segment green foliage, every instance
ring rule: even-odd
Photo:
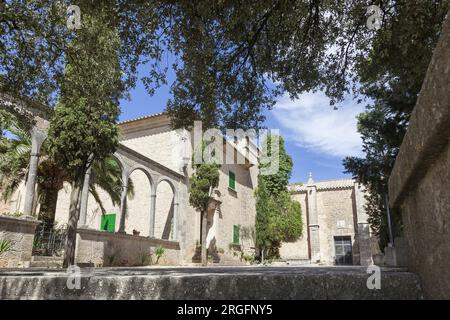
[[[277,194],[284,191],[287,191],[287,187],[290,179],[293,166],[293,162],[291,157],[287,154],[285,149],[284,138],[281,136],[276,136],[268,135],[265,139],[261,152],[262,154],[266,154],[270,158],[278,158],[279,164],[279,168],[276,174],[270,175],[261,175],[259,178],[265,182],[265,186],[270,194]],[[267,167],[271,165],[270,163],[260,163],[259,165],[260,169]],[[272,144],[277,142],[276,141],[278,139],[278,148],[272,148]],[[273,142],[272,139],[276,139]]]
[[[155,250],[155,255],[157,259],[156,260],[155,264],[158,264],[160,259],[161,258],[163,257],[166,251],[162,246],[158,246]]]
[[[259,249],[260,253],[264,254],[264,258],[277,258],[279,254],[278,250],[283,242],[295,241],[302,235],[303,227],[301,216],[301,208],[299,203],[291,199],[287,187],[292,168],[292,161],[289,155],[287,155],[284,146],[284,140],[280,137],[279,142],[280,146],[279,150],[280,164],[280,170],[276,173],[272,175],[258,175],[258,187],[255,193],[256,197],[256,245]],[[270,135],[267,139],[271,139]]]
[[[192,206],[197,210],[201,212],[206,212],[211,199],[211,191],[218,186],[219,182],[219,171],[220,165],[214,163],[209,163],[205,162],[200,164],[196,164],[193,158],[192,165],[194,171],[192,175],[189,180],[190,183],[189,188],[189,201]],[[207,147],[206,143],[201,143],[200,148],[203,152]]]
[[[1,239],[0,242],[0,256],[6,253],[11,250],[12,246],[12,242],[10,240],[6,239]]]
[[[122,1],[109,0],[101,1],[79,0],[76,4],[80,7],[82,16],[82,29],[73,31],[66,27],[67,16],[66,11],[69,5],[74,4],[68,0],[55,1],[51,0],[29,1],[12,0],[0,2],[0,72],[0,90],[17,96],[26,97],[53,106],[58,101],[68,59],[73,58],[78,61],[79,56],[72,49],[73,39],[85,36],[80,34],[92,27],[90,19],[94,17],[102,20],[104,28],[115,29],[120,39],[120,46],[117,51],[117,56],[122,72],[123,87],[128,90],[136,85],[137,66],[146,62],[149,72],[143,76],[144,83],[149,92],[153,92],[164,80],[165,69],[158,66],[164,54],[161,49],[165,44],[164,40],[157,31],[161,25],[159,3],[152,1],[142,1],[138,0]],[[100,38],[100,47],[104,47],[111,39],[101,28],[97,28]],[[107,68],[104,74],[97,69],[86,73],[86,81],[91,74],[104,75],[108,80]],[[92,58],[103,58],[95,55],[100,52],[93,46],[89,46],[92,51]],[[86,36],[83,40],[92,43]]]
[[[89,13],[83,14],[83,26],[69,45],[65,73],[65,78],[61,88],[61,95],[49,128],[49,154],[54,161],[63,167],[74,180],[80,179],[84,176],[85,168],[91,164],[89,159],[101,160],[115,151],[118,144],[118,130],[115,124],[119,112],[118,101],[122,93],[123,85],[120,80],[121,72],[117,54],[119,47],[119,39],[117,33],[109,26],[108,16],[101,7],[94,6]]]
[[[15,117],[8,113],[4,112],[0,112],[0,128],[10,133],[10,137],[0,137],[0,188],[2,191],[0,201],[9,199],[16,190],[20,184],[26,177],[31,149],[31,139],[30,134]],[[41,152],[40,162],[38,168],[38,176],[37,187],[40,210],[39,214],[40,218],[49,221],[53,220],[54,212],[56,208],[57,197],[58,191],[62,189],[64,182],[72,182],[70,178],[63,168],[50,159],[47,151],[48,143],[44,142]],[[120,166],[113,157],[109,156],[101,161],[94,161],[92,169],[89,190],[100,207],[103,213],[107,211],[104,208],[98,192],[99,187],[109,195],[114,205],[120,204],[120,200],[122,183],[122,174]],[[128,188],[129,196],[132,197],[134,193],[134,187],[133,182],[130,178]]]
[[[358,130],[361,134],[365,158],[349,157],[345,158],[343,163],[347,173],[351,173],[366,187],[367,191],[365,208],[369,217],[368,219],[372,232],[379,237],[379,243],[382,251],[388,242],[388,235],[386,205],[386,197],[388,193],[388,188],[387,183],[406,130],[406,124],[389,115],[388,110],[379,104],[375,104],[366,111],[358,116]],[[400,213],[392,209],[393,228],[394,236],[399,236],[402,231],[402,222]]]
[[[30,134],[21,127],[13,116],[3,111],[0,114],[0,131],[8,131],[11,136],[16,139],[7,138],[6,136],[0,136],[0,190],[2,190],[0,201],[6,201],[15,191],[26,177],[31,148],[31,139]]]

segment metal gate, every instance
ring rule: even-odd
[[[42,256],[62,256],[64,252],[64,249],[66,237],[66,225],[63,225],[57,228],[55,228],[53,224],[43,222],[37,227],[34,238],[33,247],[33,255]]]

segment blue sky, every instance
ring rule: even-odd
[[[361,139],[356,130],[356,115],[365,108],[349,98],[345,100],[340,109],[336,110],[330,107],[328,98],[321,92],[304,94],[294,101],[285,96],[279,98],[273,110],[266,112],[266,127],[270,129],[279,129],[286,142],[287,152],[292,156],[294,163],[291,182],[302,182],[306,181],[310,171],[316,181],[351,177],[343,172],[342,160],[346,155],[361,156]],[[122,113],[120,117],[121,121],[135,118],[163,111],[167,101],[170,97],[170,85],[174,79],[173,71],[168,73],[168,85],[159,88],[153,96],[148,95],[141,81],[139,81],[136,87],[130,94],[130,101],[122,100],[121,105]],[[145,73],[145,68],[141,66],[140,71],[141,75]]]

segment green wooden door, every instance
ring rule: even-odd
[[[116,214],[106,214],[101,216],[101,224],[100,229],[103,230],[110,232],[115,232],[115,226],[116,218]]]

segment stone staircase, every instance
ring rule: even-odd
[[[31,263],[30,261],[29,267],[50,268],[62,268],[63,261],[63,257],[51,256],[32,256]]]

